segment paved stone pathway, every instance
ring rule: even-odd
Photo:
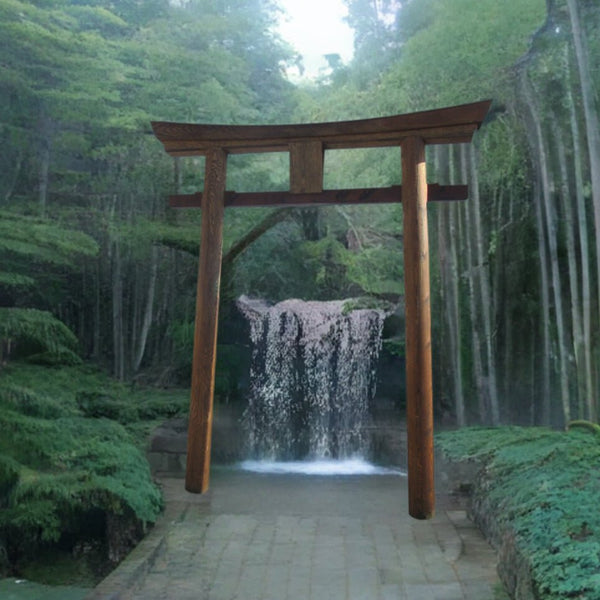
[[[398,476],[315,477],[283,475],[260,475],[225,469],[213,472],[210,492],[204,497],[185,493],[181,479],[163,479],[167,510],[163,519],[122,565],[87,597],[91,600],[461,600],[493,600],[493,586],[497,581],[494,552],[466,516],[464,511],[441,498],[436,517],[430,521],[415,521],[407,515],[406,479]]]

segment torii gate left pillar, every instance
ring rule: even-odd
[[[427,200],[450,200],[466,198],[466,186],[429,186],[426,181],[425,144],[469,142],[474,132],[481,124],[490,106],[490,100],[476,103],[418,113],[358,121],[304,125],[251,126],[196,125],[172,123],[152,123],[155,133],[170,154],[175,156],[206,155],[204,193],[170,198],[172,206],[200,206],[202,210],[202,230],[197,295],[186,478],[186,490],[201,494],[208,489],[209,481],[220,279],[224,206],[282,206],[399,202],[403,204],[405,292],[409,515],[419,519],[430,518],[434,513],[433,431],[430,295],[427,220]],[[403,185],[380,189],[343,190],[323,190],[323,159],[325,149],[378,146],[401,146]],[[290,153],[290,192],[237,194],[225,190],[227,153],[286,151]]]
[[[207,152],[205,167],[205,185],[202,197],[202,223],[199,268],[197,284],[196,313],[194,339],[189,423],[187,443],[186,490],[195,493],[204,493],[208,488],[209,482],[216,358],[221,265],[223,237],[223,225],[227,154],[222,148],[214,147]]]

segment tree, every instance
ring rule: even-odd
[[[0,211],[0,288],[0,365],[15,356],[37,361],[74,363],[79,361],[78,340],[64,324],[49,311],[56,311],[59,304],[66,301],[68,292],[65,285],[60,285],[67,274],[76,273],[83,259],[97,255],[98,247],[94,240],[81,232],[59,226],[47,219],[26,217],[6,211]]]

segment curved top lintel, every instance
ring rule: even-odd
[[[474,132],[482,124],[491,104],[491,99],[479,102],[414,113],[361,120],[308,124],[262,125],[223,125],[158,122],[152,122],[153,131],[168,153],[175,156],[203,155],[212,147],[220,147],[231,153],[250,153],[280,151],[287,151],[291,142],[320,141],[325,149],[389,146],[400,145],[403,139],[413,136],[421,137],[427,144],[469,142]]]

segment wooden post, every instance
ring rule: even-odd
[[[427,185],[424,141],[417,137],[408,137],[402,143],[402,189],[404,248],[406,340],[406,367],[409,513],[415,519],[428,519],[434,515],[433,422],[430,294],[427,210]]]
[[[319,141],[311,141],[307,142],[294,142],[290,143],[290,191],[293,193],[298,193],[323,192],[324,165],[324,155],[323,144]]]
[[[201,240],[197,292],[191,391],[187,447],[186,490],[195,493],[204,493],[209,485],[213,407],[218,320],[219,293],[222,253],[223,223],[226,175],[226,163],[227,155],[223,149],[215,147],[207,151],[206,159],[204,191],[202,197],[202,219]]]

